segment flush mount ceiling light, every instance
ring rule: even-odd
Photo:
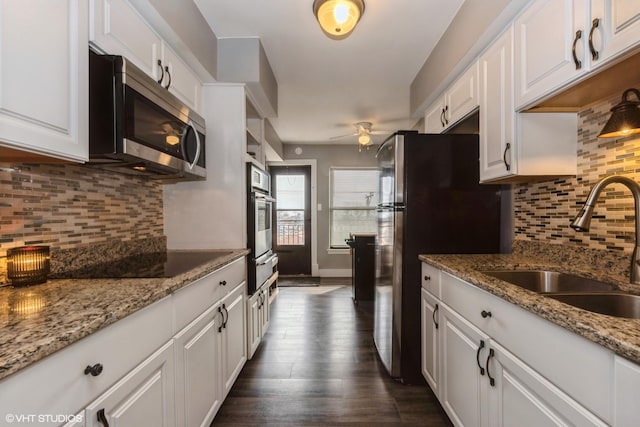
[[[343,39],[350,35],[363,14],[365,6],[363,0],[314,0],[313,9],[315,15],[324,33],[330,38],[337,40]]]
[[[640,92],[636,89],[630,88],[623,93],[621,102],[611,109],[612,114],[608,121],[598,136],[599,138],[622,137],[640,133]],[[627,98],[634,93],[638,101],[632,101]]]

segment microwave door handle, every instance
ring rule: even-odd
[[[186,143],[187,127],[191,127],[193,129],[196,139],[196,153],[193,162],[189,164],[189,169],[192,170],[196,164],[199,158],[201,150],[201,143],[198,132],[195,126],[190,119],[187,124],[183,133],[182,139],[183,149],[185,153],[186,158]]]

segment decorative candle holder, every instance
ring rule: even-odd
[[[46,282],[50,269],[50,255],[48,246],[24,246],[22,247],[7,249],[7,276],[13,286],[18,287],[38,284]]]

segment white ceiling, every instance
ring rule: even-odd
[[[278,117],[270,120],[283,143],[356,143],[356,136],[337,140],[329,140],[333,136],[355,133],[354,122],[369,121],[373,123],[373,130],[394,130],[411,128],[420,118],[410,118],[409,103],[410,85],[422,65],[459,9],[464,0],[366,0],[365,12],[355,30],[348,38],[338,41],[330,39],[323,34],[312,12],[312,0],[194,0],[218,38],[239,37],[259,37],[262,43],[278,83]],[[385,135],[373,137],[373,143],[382,141]]]

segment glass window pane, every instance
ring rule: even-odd
[[[340,208],[357,207],[364,208],[375,207],[378,203],[378,179],[379,173],[377,170],[367,169],[349,170],[345,169],[332,169],[332,186],[333,188],[331,206],[334,208]]]
[[[304,245],[305,241],[304,218],[304,211],[294,210],[277,210],[277,245]]]
[[[275,197],[277,201],[277,208],[282,210],[293,209],[305,209],[305,175],[276,175],[276,193]]]
[[[331,247],[346,247],[345,240],[349,238],[351,233],[375,233],[377,228],[377,218],[375,210],[332,210],[331,217]]]
[[[331,169],[331,208],[330,247],[347,247],[345,240],[353,233],[377,233],[377,219],[375,208],[379,203],[378,199],[379,171],[375,169]]]

